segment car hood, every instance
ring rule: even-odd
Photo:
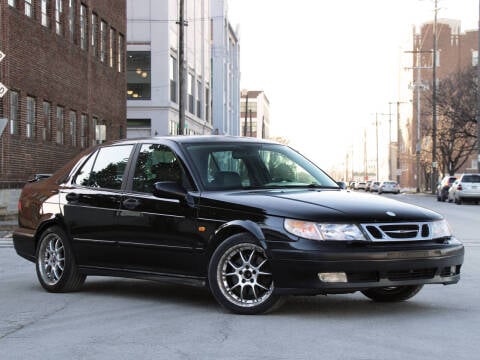
[[[287,190],[248,191],[218,192],[211,192],[203,193],[200,205],[213,208],[283,217],[287,217],[312,221],[357,222],[388,222],[411,221],[427,221],[443,219],[441,215],[430,210],[377,195],[361,194],[349,191],[309,189],[289,189]]]

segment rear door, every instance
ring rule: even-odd
[[[93,153],[80,169],[72,181],[71,186],[61,189],[61,195],[63,206],[64,219],[73,239],[73,244],[78,264],[86,266],[119,267],[119,255],[117,239],[118,235],[117,219],[122,195],[122,185],[125,179],[126,168],[134,146],[129,145],[104,146]]]

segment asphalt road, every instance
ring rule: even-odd
[[[394,195],[390,197],[436,210],[446,216],[458,238],[465,242],[466,256],[461,282],[451,286],[434,285],[426,286],[417,296],[407,302],[392,304],[380,304],[370,301],[360,294],[310,297],[292,297],[276,312],[262,316],[240,316],[223,312],[206,290],[134,280],[89,277],[81,292],[65,294],[51,294],[44,291],[37,282],[33,264],[17,256],[11,246],[0,246],[0,359],[271,359],[379,359],[383,360],[442,359],[470,360],[479,358],[480,344],[480,205],[457,205],[437,202],[432,196]]]

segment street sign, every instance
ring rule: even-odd
[[[1,51],[0,52],[0,62],[3,60],[6,55]]]
[[[2,135],[5,128],[8,122],[8,119],[6,118],[0,118],[0,136]]]
[[[1,98],[5,95],[8,90],[8,88],[4,85],[1,83],[0,84],[0,98]]]

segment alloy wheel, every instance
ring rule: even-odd
[[[273,278],[268,261],[262,248],[256,244],[244,243],[229,248],[223,255],[218,263],[217,272],[217,284],[226,299],[237,306],[246,307],[252,307],[264,303],[272,295],[274,287],[273,282]]]

